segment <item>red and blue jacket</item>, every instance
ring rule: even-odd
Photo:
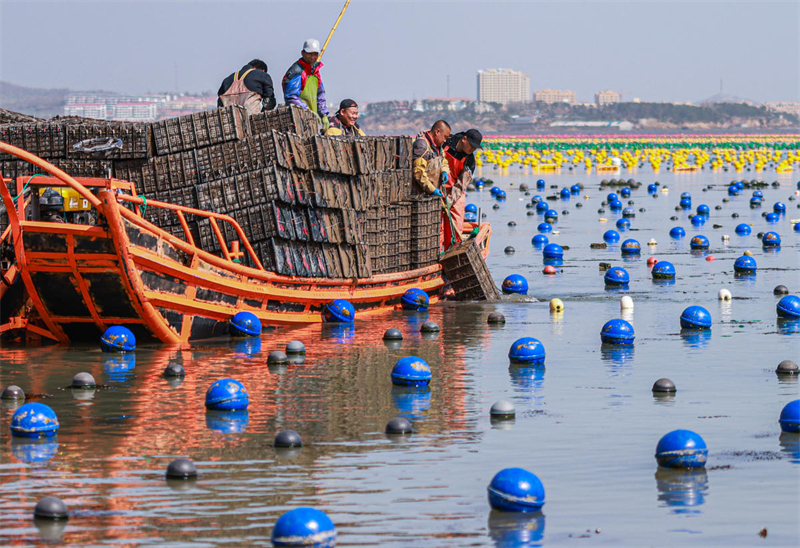
[[[319,84],[317,96],[317,102],[318,114],[322,116],[328,116],[329,112],[327,106],[324,86],[320,74],[320,68],[324,65],[321,63],[317,63],[312,67],[306,63],[302,59],[298,59],[287,71],[282,80],[282,85],[285,103],[299,106],[305,108],[309,107],[301,100],[300,95],[304,89],[306,84],[307,78],[312,75],[317,77]]]

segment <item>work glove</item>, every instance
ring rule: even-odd
[[[323,129],[322,134],[326,133],[330,126],[330,121],[327,115],[323,115],[321,116],[322,120],[322,125]]]
[[[442,172],[440,176],[440,183],[443,185],[447,184],[449,181],[449,174],[446,172]]]
[[[443,195],[440,189],[436,188],[431,194],[439,197],[443,197]]]

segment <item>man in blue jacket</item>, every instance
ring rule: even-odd
[[[320,46],[318,40],[310,39],[305,41],[301,54],[301,58],[290,67],[284,76],[282,82],[285,104],[291,104],[310,109],[322,119],[323,131],[327,131],[329,124],[328,117],[329,113],[326,102],[325,91],[321,78],[320,69],[323,65],[318,59],[320,54]]]

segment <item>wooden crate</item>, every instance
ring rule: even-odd
[[[440,259],[444,272],[445,277],[449,282],[455,292],[456,300],[482,300],[493,301],[499,299],[499,292],[481,255],[475,240],[471,239],[452,246]]]

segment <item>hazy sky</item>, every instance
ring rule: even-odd
[[[503,66],[524,71],[531,76],[531,88],[574,89],[580,102],[592,100],[595,91],[609,88],[646,101],[699,101],[718,92],[722,78],[725,93],[755,100],[800,101],[800,1],[775,2],[537,1],[503,2],[394,2],[353,0],[323,59],[325,66],[322,73],[330,102],[347,97],[365,101],[446,96],[450,74],[450,96],[476,98],[476,70]],[[286,69],[298,56],[305,38],[314,37],[323,42],[344,2],[223,2],[157,1],[49,2],[0,0],[0,80],[33,87],[109,90],[136,93],[176,90],[176,65],[179,91],[216,91],[222,79],[255,56],[266,60],[277,86]]]

